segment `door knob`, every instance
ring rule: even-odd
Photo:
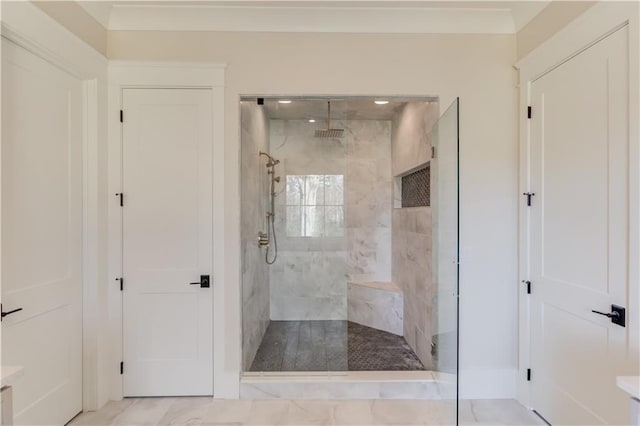
[[[209,275],[201,275],[200,277],[200,281],[198,282],[193,282],[189,284],[191,285],[200,285],[201,288],[209,288],[210,286],[210,279]]]
[[[617,305],[611,305],[611,312],[607,313],[594,310],[591,312],[610,318],[612,323],[625,327],[625,316],[626,311],[625,308]]]
[[[2,311],[1,304],[0,305],[0,311],[1,315],[0,316],[0,320],[6,316],[23,310],[23,308],[19,308],[9,311],[6,312]]]

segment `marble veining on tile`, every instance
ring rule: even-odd
[[[442,306],[434,300],[432,261],[432,224],[431,207],[413,207],[397,208],[402,206],[424,204],[413,200],[402,199],[401,192],[405,192],[407,187],[395,186],[394,207],[392,214],[392,280],[403,290],[403,336],[427,368],[432,368],[432,335],[437,333],[437,322],[441,315]],[[394,176],[404,176],[422,167],[431,160],[431,130],[439,115],[439,106],[437,102],[421,103],[411,102],[395,115],[392,127],[392,167]],[[414,188],[414,193],[422,196],[413,198],[427,198],[427,188]],[[436,198],[429,194],[430,204],[437,204]],[[433,172],[432,167],[413,176]],[[416,184],[425,185],[427,179],[422,179]]]
[[[242,302],[243,310],[242,329],[243,351],[243,368],[248,368],[259,346],[270,319],[269,273],[264,259],[265,249],[258,246],[256,236],[259,231],[267,231],[265,222],[268,191],[268,182],[264,158],[259,156],[259,152],[268,150],[269,122],[262,108],[251,102],[242,102],[241,107],[241,131],[242,135],[241,164],[242,168],[241,193],[242,208],[241,213],[242,287]]]
[[[370,120],[336,120],[332,125],[346,130],[343,138],[324,139],[314,138],[314,130],[319,126],[303,120],[270,120],[270,153],[281,161],[281,180],[276,189],[276,228],[280,251],[278,261],[269,268],[270,296],[270,312],[272,320],[346,320],[348,316],[347,299],[347,280],[372,280],[389,281],[391,277],[391,211],[392,203],[391,154],[391,122]],[[342,221],[319,227],[318,235],[301,237],[293,235],[287,215],[292,214],[297,219],[304,209],[293,207],[287,200],[287,176],[297,180],[309,175],[341,176],[343,180],[341,191],[328,193],[330,187],[324,186],[325,196],[316,194],[318,198],[339,204],[336,211],[342,211]],[[307,217],[322,218],[323,205],[319,205],[318,211]]]
[[[401,336],[403,333],[403,295],[401,290],[394,284],[390,282],[385,282],[376,281],[372,282],[348,282],[347,302],[348,306],[348,317],[349,321],[395,334]]]
[[[135,426],[164,425],[187,426],[224,425],[372,425],[454,425],[456,416],[455,401],[444,400],[374,399],[322,399],[217,400],[199,397],[183,397],[179,398],[128,398],[121,401],[112,401],[100,410],[81,414],[70,422],[70,426],[105,426],[124,425]],[[460,425],[485,425],[532,426],[545,424],[541,419],[514,400],[460,400]]]

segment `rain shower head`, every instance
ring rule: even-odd
[[[328,101],[328,108],[327,129],[319,129],[315,130],[315,137],[320,138],[339,138],[343,137],[344,129],[337,129],[331,128],[331,103],[332,102]]]
[[[343,137],[344,131],[344,129],[334,129],[328,128],[330,129],[321,129],[315,130],[315,137],[322,138],[339,138]]]

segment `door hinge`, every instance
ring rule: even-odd
[[[527,206],[531,206],[532,204],[532,197],[536,195],[534,194],[536,193],[526,192],[522,194],[527,197]]]
[[[123,291],[123,279],[121,276],[120,278],[116,278],[116,281],[119,281],[120,291]]]
[[[120,110],[120,122],[123,123],[123,110]]]
[[[527,108],[527,118],[530,119],[532,118],[532,108],[533,107],[529,106]]]
[[[531,281],[527,280],[523,280],[522,283],[526,284],[527,292],[527,294],[531,294]]]
[[[114,194],[118,197],[119,197],[119,203],[121,207],[124,205],[123,202],[123,193],[121,192],[119,193]]]
[[[531,368],[527,369],[527,381],[531,381],[531,369],[529,369]]]
[[[120,365],[120,374],[122,375],[124,372],[124,364],[121,360]]]
[[[434,159],[436,158],[436,149],[433,145],[431,148],[431,158]]]

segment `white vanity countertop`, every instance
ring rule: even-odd
[[[19,366],[0,366],[1,374],[1,380],[0,385],[1,387],[13,385],[18,378],[22,375],[23,371],[23,367]]]
[[[621,389],[628,393],[632,398],[640,399],[640,376],[618,376],[616,380],[617,386]]]

